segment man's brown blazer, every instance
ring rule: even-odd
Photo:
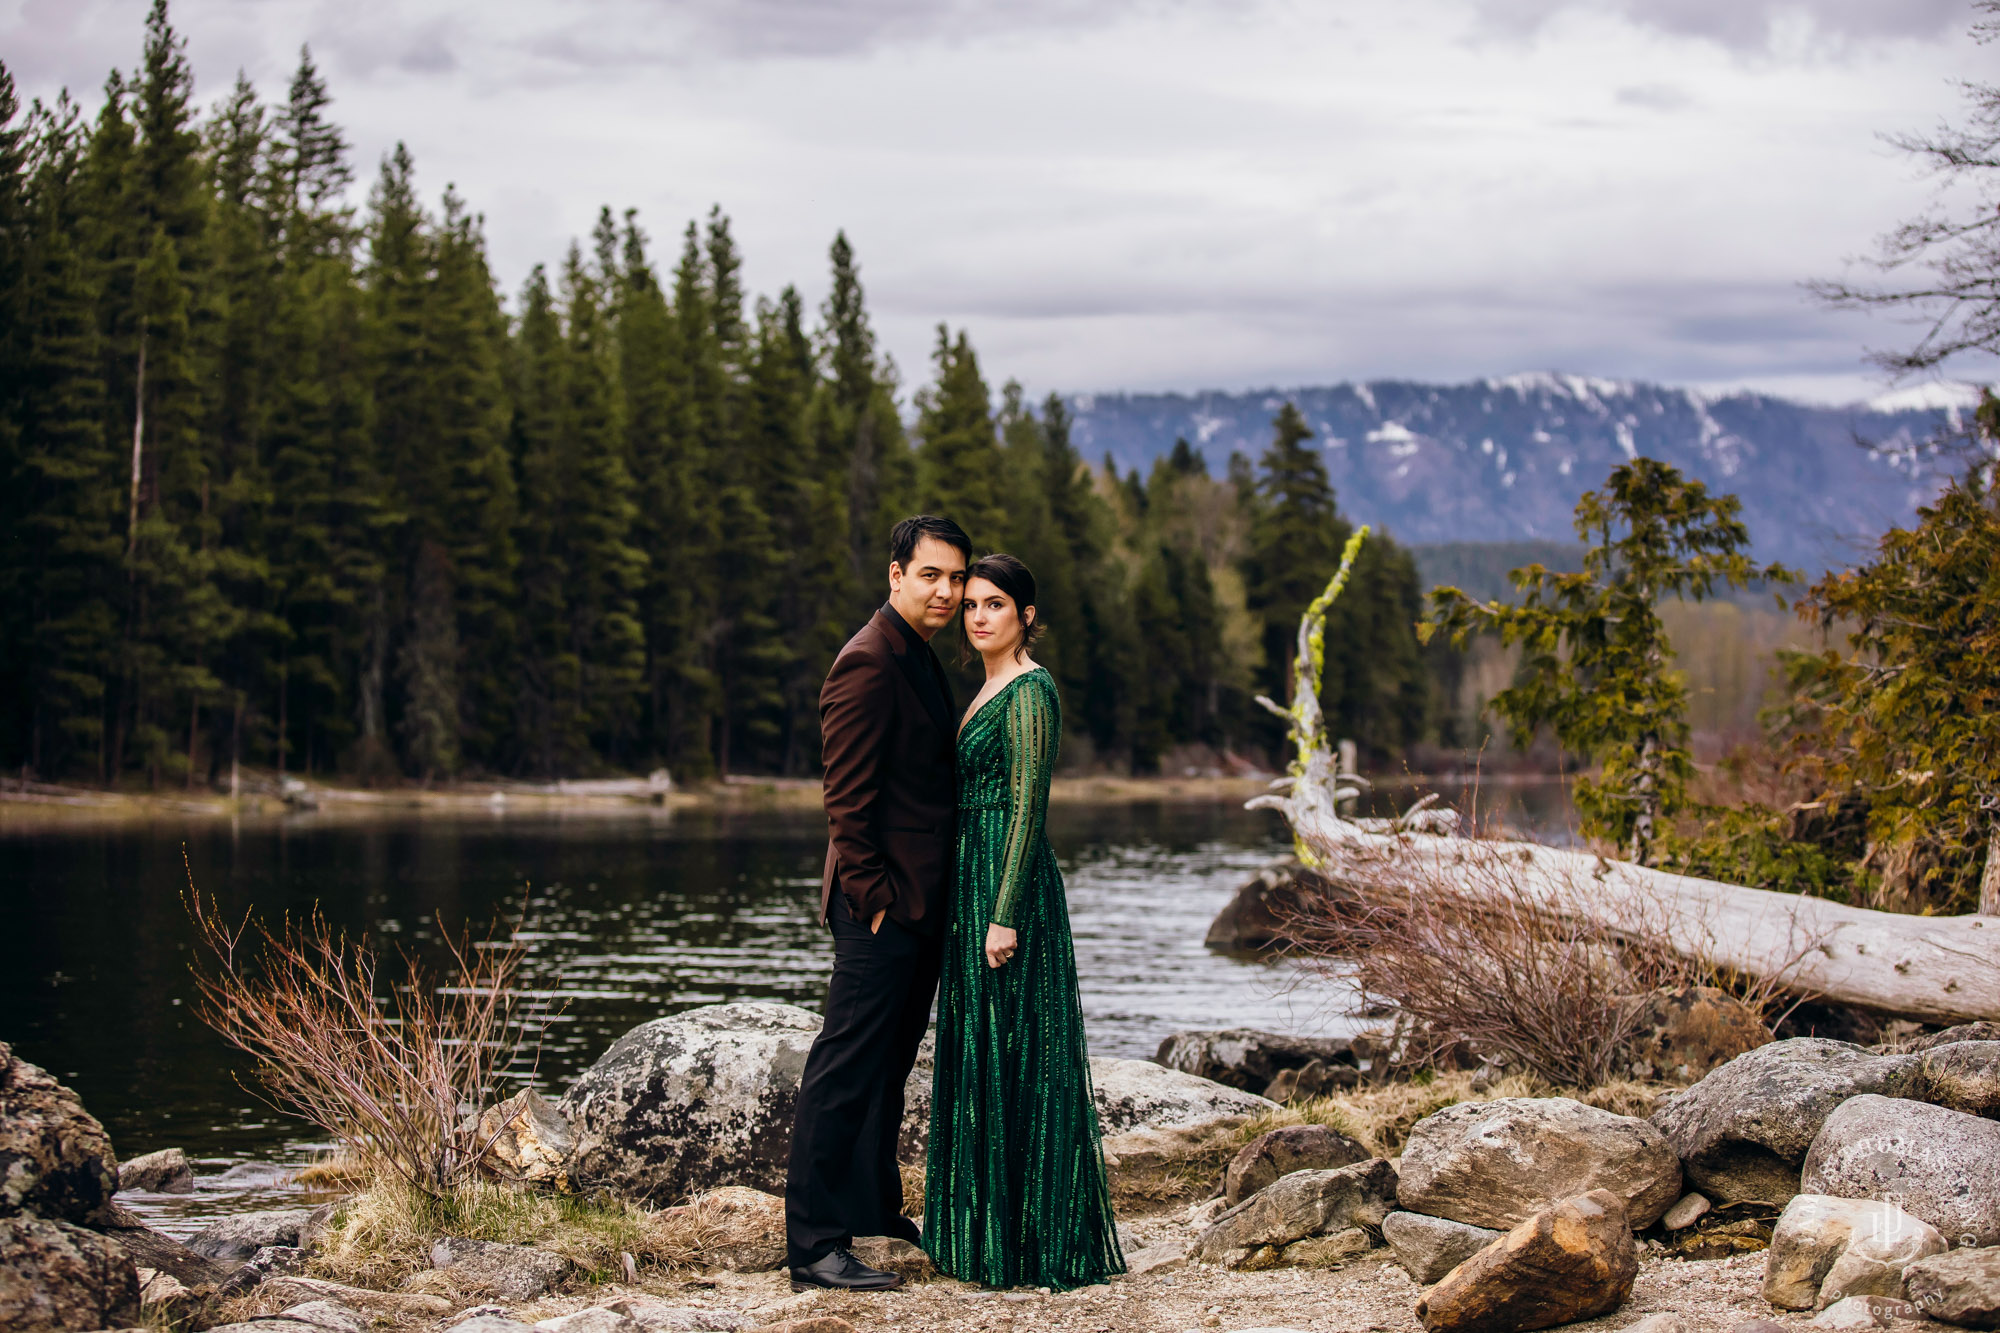
[[[954,762],[956,731],[949,685],[929,645],[892,608],[884,607],[845,645],[828,674],[820,697],[825,808],[829,827],[829,846],[822,885],[821,918],[825,922],[835,889],[844,894],[855,918],[865,923],[884,908],[892,919],[928,935],[945,928],[955,832],[956,798]]]

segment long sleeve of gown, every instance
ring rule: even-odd
[[[1029,679],[1018,685],[1008,703],[1003,732],[1009,794],[1006,835],[992,923],[1011,928],[1023,880],[1042,837],[1051,778],[1059,743],[1060,719],[1053,689],[1043,680]]]

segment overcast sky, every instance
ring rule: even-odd
[[[1830,275],[1930,197],[1928,180],[1877,136],[1929,128],[1961,107],[1953,79],[1990,76],[2000,48],[1973,44],[1965,0],[744,0],[177,0],[204,103],[225,92],[238,68],[277,97],[305,42],[323,67],[355,149],[359,198],[384,151],[406,140],[431,197],[452,181],[484,216],[497,270],[509,291],[588,229],[600,204],[634,208],[669,259],[683,223],[718,201],[733,218],[753,292],[795,283],[817,304],[831,236],[844,227],[857,250],[878,329],[910,381],[925,375],[934,324],[967,325],[992,381],[1019,377],[1032,392],[1266,387],[1383,377],[1453,380],[1542,368],[1715,387],[1746,385],[1838,402],[1881,390],[1862,353],[1908,338],[1894,323],[1834,316],[1803,298],[1800,281]],[[0,0],[0,51],[27,96],[69,87],[93,107],[108,68],[136,64],[147,0]]]

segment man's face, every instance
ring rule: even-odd
[[[907,568],[893,561],[890,566],[891,605],[927,639],[951,621],[960,608],[965,580],[966,559],[953,545],[927,536],[917,543]]]

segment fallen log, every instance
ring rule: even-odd
[[[1333,582],[1301,619],[1294,703],[1288,709],[1261,697],[1259,702],[1290,722],[1296,753],[1290,775],[1248,806],[1278,810],[1290,824],[1300,859],[1333,878],[1387,895],[1445,890],[1474,897],[1504,886],[1555,913],[1578,914],[1612,931],[1641,929],[1686,957],[1836,1003],[1929,1023],[1952,1024],[2000,1017],[2000,916],[1929,917],[1890,913],[1666,872],[1581,851],[1524,842],[1457,837],[1449,812],[1413,808],[1402,820],[1349,820],[1338,814],[1340,802],[1357,793],[1341,782],[1317,704],[1325,613],[1346,579],[1366,528],[1353,538]]]

